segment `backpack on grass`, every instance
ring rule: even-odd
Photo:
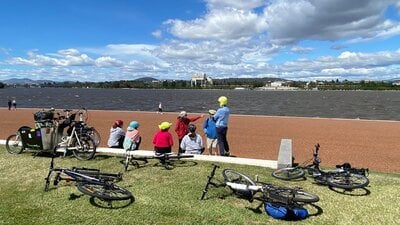
[[[305,219],[308,215],[308,210],[302,207],[298,206],[289,206],[277,203],[265,202],[264,205],[265,210],[267,214],[276,219],[289,220],[298,220]]]

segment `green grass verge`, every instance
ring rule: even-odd
[[[158,162],[152,160],[145,166],[137,168],[130,167],[130,171],[124,174],[123,179],[118,185],[125,187],[131,191],[135,197],[135,202],[127,206],[112,209],[95,206],[101,202],[91,201],[89,196],[81,194],[73,184],[60,183],[57,188],[51,188],[49,192],[43,192],[44,178],[47,174],[50,158],[46,157],[37,157],[33,158],[31,153],[25,152],[19,155],[12,155],[7,153],[4,146],[0,146],[0,225],[7,224],[39,224],[43,225],[88,224],[102,225],[123,224],[279,224],[294,223],[274,219],[266,215],[264,211],[260,212],[255,211],[260,202],[249,202],[231,195],[228,188],[210,189],[206,200],[200,202],[199,198],[211,168],[211,162],[189,161],[171,170],[166,170],[161,167],[153,166]],[[258,174],[261,180],[272,183],[289,186],[299,186],[310,192],[318,195],[321,200],[316,204],[320,209],[320,214],[308,218],[297,223],[309,224],[398,224],[398,215],[400,215],[400,197],[399,192],[400,174],[391,174],[373,173],[369,175],[370,183],[367,195],[365,190],[342,194],[331,190],[327,187],[315,185],[309,177],[306,181],[294,182],[279,181],[271,177],[271,170],[265,168],[221,163],[221,169],[217,173],[217,178],[222,179],[221,173],[223,168],[231,168],[253,177]],[[80,161],[70,157],[63,159],[59,158],[55,159],[55,165],[59,167],[85,166],[91,168],[97,168],[109,172],[120,172],[124,169],[118,157],[110,156],[98,156],[92,161]],[[309,212],[313,214],[317,213],[317,208],[308,206]]]

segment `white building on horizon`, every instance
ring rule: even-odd
[[[213,85],[213,81],[211,77],[210,77],[204,73],[205,74],[193,74],[191,80],[191,87],[199,86],[202,87],[206,87],[208,85]]]

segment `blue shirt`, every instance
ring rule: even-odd
[[[203,125],[203,129],[207,137],[208,138],[212,139],[216,139],[217,138],[216,125],[215,121],[211,118],[207,118]]]
[[[216,122],[216,127],[228,127],[229,116],[230,112],[229,108],[226,106],[219,108],[216,113],[213,117],[213,118]]]

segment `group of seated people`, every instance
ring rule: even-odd
[[[123,129],[123,121],[121,120],[116,120],[110,129],[110,134],[107,145],[111,148],[122,148],[132,150],[136,150],[139,148],[141,141],[141,137],[138,130],[139,124],[137,121],[131,121],[128,127],[126,133]]]
[[[141,138],[140,134],[138,130],[139,124],[137,121],[131,121],[128,127],[126,133],[123,129],[123,120],[116,120],[110,129],[110,135],[108,141],[108,147],[113,148],[122,148],[128,150],[137,150],[141,142]],[[203,142],[202,137],[196,131],[196,126],[193,124],[189,124],[188,129],[188,133],[184,137],[181,142],[180,147],[184,153],[189,154],[202,154],[205,148]]]

